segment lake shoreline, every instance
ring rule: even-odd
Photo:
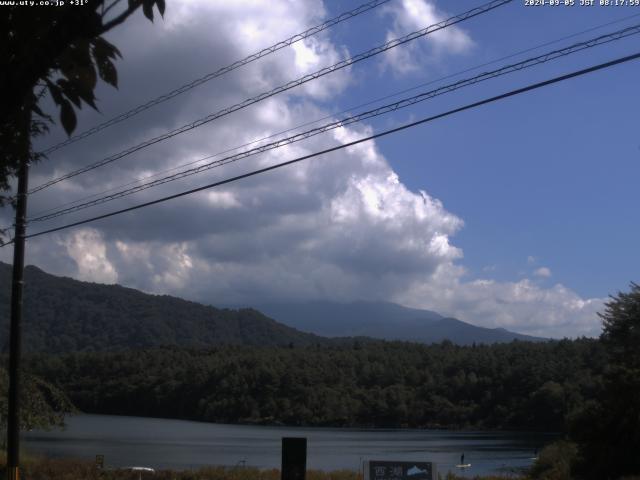
[[[261,469],[279,468],[281,459],[281,442],[283,437],[307,437],[307,468],[330,471],[347,469],[357,471],[364,459],[436,462],[440,472],[456,471],[460,456],[463,452],[473,467],[461,474],[468,477],[481,476],[531,467],[534,452],[558,437],[536,433],[402,429],[318,428],[217,424],[193,421],[171,420],[143,417],[124,417],[80,414],[69,417],[66,430],[24,432],[23,439],[25,449],[33,454],[54,458],[81,458],[87,460],[95,459],[95,455],[104,455],[106,465],[117,467],[132,465],[142,465],[160,469],[180,470],[215,465],[225,466],[244,465]]]
[[[507,429],[483,426],[471,425],[449,425],[433,424],[424,426],[392,425],[358,424],[341,425],[333,424],[295,424],[280,422],[265,422],[248,420],[239,422],[212,422],[204,420],[190,418],[149,416],[143,415],[133,415],[114,413],[80,412],[69,414],[65,416],[67,417],[86,415],[96,415],[113,416],[131,418],[144,418],[162,420],[191,422],[212,425],[242,426],[259,427],[318,429],[339,429],[361,431],[385,431],[390,430],[460,432],[465,431],[481,432],[485,433],[490,432],[529,434],[538,434],[558,436],[564,435],[564,432],[554,432],[542,429],[538,430],[532,429]]]

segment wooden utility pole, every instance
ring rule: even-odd
[[[19,480],[19,458],[20,450],[19,446],[20,422],[20,367],[21,345],[21,329],[23,304],[24,268],[26,221],[28,181],[28,168],[29,156],[27,151],[21,160],[18,173],[18,188],[16,202],[13,267],[11,299],[10,339],[9,362],[9,386],[8,409],[7,438],[7,480]]]

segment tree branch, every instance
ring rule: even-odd
[[[138,2],[132,6],[129,6],[126,10],[116,17],[102,26],[101,28],[96,31],[96,36],[99,36],[115,27],[116,26],[122,23],[133,13],[140,7],[141,3]]]
[[[102,10],[101,14],[104,21],[105,14],[106,16],[110,10],[122,1],[120,0],[114,0],[108,7],[104,8],[104,3],[102,3],[103,7],[103,12]]]

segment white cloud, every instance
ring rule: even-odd
[[[464,53],[470,50],[474,44],[470,36],[459,27],[453,26],[429,34],[423,39],[390,50],[385,53],[383,65],[397,74],[405,74],[422,70],[426,64],[432,63],[446,55]],[[392,28],[386,32],[386,41],[401,37],[407,34],[441,22],[450,16],[437,10],[433,4],[425,0],[401,0],[390,5],[385,10],[393,16]]]
[[[241,206],[240,200],[237,197],[233,192],[225,191],[208,191],[206,194],[209,201],[212,205],[218,208],[228,209],[232,208],[236,208]]]
[[[547,267],[540,267],[533,272],[534,275],[539,277],[548,278],[552,276],[551,270]]]
[[[215,304],[252,302],[267,299],[383,299],[431,309],[483,326],[502,327],[544,336],[597,334],[600,324],[594,312],[602,306],[600,299],[584,299],[560,284],[546,289],[529,282],[467,281],[462,252],[452,241],[464,222],[426,191],[413,192],[404,185],[372,141],[233,184],[94,223],[89,229],[71,230],[29,241],[27,261],[54,273],[98,281],[114,282],[151,292],[168,293]],[[324,11],[320,2],[255,2],[172,2],[165,23],[142,20],[126,24],[114,41],[126,56],[120,65],[121,91],[99,91],[105,117],[154,94],[167,90],[321,21]],[[93,175],[81,176],[29,198],[34,212],[138,177],[156,169],[169,168],[327,115],[315,102],[342,91],[350,84],[350,72],[346,70],[298,90],[281,95],[143,151]],[[334,61],[342,52],[326,31],[314,40],[256,62],[98,136],[89,147],[81,142],[34,169],[34,185],[71,166],[87,163],[148,136],[198,118]],[[94,214],[148,200],[357,139],[370,134],[371,127],[354,125],[187,179],[145,192],[90,212]],[[395,13],[394,29],[415,29],[445,18],[428,3],[405,0]],[[465,51],[472,43],[460,29],[432,38],[440,53]],[[83,109],[80,121],[90,126],[103,118]],[[436,50],[411,50],[407,65]]]
[[[515,282],[498,282],[491,280],[479,280],[464,282],[460,271],[451,265],[441,265],[441,274],[437,277],[415,282],[411,288],[397,297],[400,302],[413,307],[430,308],[482,326],[493,328],[500,327],[528,334],[555,338],[598,335],[601,330],[601,322],[596,313],[602,310],[605,299],[596,298],[584,299],[571,290],[559,284],[549,288],[543,288],[526,279]]]
[[[77,270],[76,277],[83,280],[101,283],[116,283],[118,280],[118,275],[116,270],[106,256],[106,247],[102,235],[98,230],[91,228],[84,228],[75,231],[67,236],[64,240],[59,242],[66,248],[67,254],[77,263]]]

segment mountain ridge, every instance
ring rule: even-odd
[[[302,345],[324,343],[326,339],[302,332],[279,323],[252,309],[227,310],[213,307],[167,295],[154,295],[118,285],[107,285],[80,281],[67,277],[53,276],[34,266],[26,266],[25,271],[24,314],[24,343],[26,351],[54,353],[82,351],[112,351],[172,345],[188,347],[209,347],[222,344],[280,346],[291,344]],[[9,318],[11,266],[0,261],[0,318]],[[9,322],[5,320],[0,326],[0,344],[6,349]]]
[[[337,344],[378,339],[432,343],[447,340],[460,344],[508,342],[514,339],[535,341],[542,340],[499,329],[488,329],[443,316],[433,311],[413,309],[388,302],[355,302],[343,304],[317,301],[303,304],[280,304],[279,310],[259,304],[251,308],[219,308],[167,295],[150,294],[116,284],[110,285],[88,282],[52,275],[35,266],[26,266],[25,271],[24,323],[24,343],[26,351],[53,353],[92,351],[115,351],[166,346],[205,348],[218,345],[303,346],[318,344]],[[11,266],[0,261],[0,317],[7,319],[0,324],[0,345],[6,352],[8,337]],[[305,304],[305,311],[295,310]]]
[[[485,343],[508,342],[515,340],[526,341],[544,341],[548,339],[512,332],[503,328],[487,328],[474,325],[452,317],[447,317],[430,310],[415,309],[389,302],[368,302],[364,301],[346,302],[313,301],[294,303],[257,303],[252,306],[272,318],[293,328],[326,337],[363,336],[387,340],[411,341],[428,344],[449,340],[456,344],[465,345],[476,343]]]

